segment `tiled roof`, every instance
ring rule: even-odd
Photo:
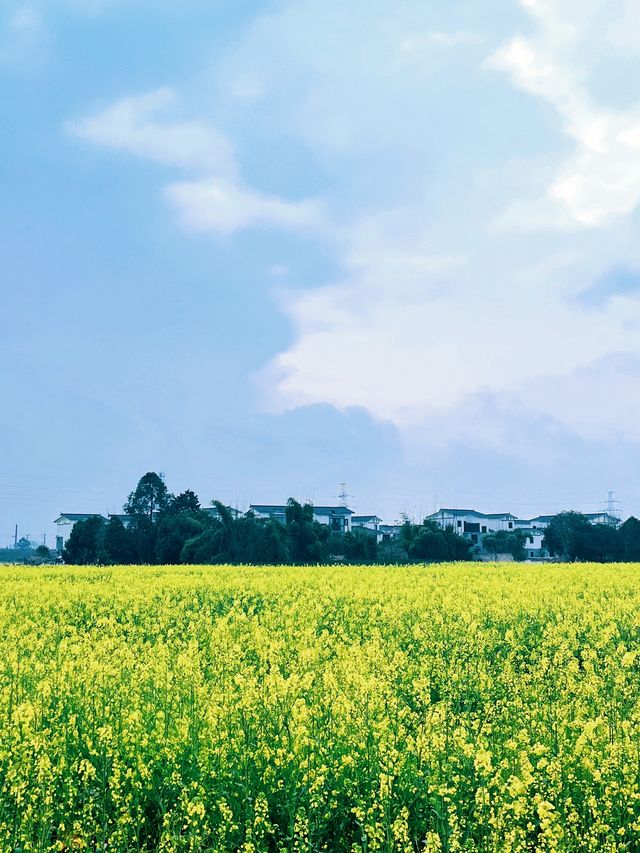
[[[443,514],[455,517],[472,515],[479,518],[496,519],[515,519],[516,517],[510,513],[506,512],[502,513],[484,513],[471,509],[463,509],[441,508],[436,512],[431,514],[428,518],[435,518]]]
[[[315,515],[336,515],[340,516],[349,515],[353,515],[353,511],[345,507],[341,507],[313,506],[313,511]],[[287,505],[261,505],[251,504],[249,509],[262,513],[286,513]]]
[[[66,519],[70,521],[77,521],[84,520],[95,517],[103,518],[105,517],[98,513],[61,513],[58,519],[56,519],[54,523],[58,523],[61,519]]]

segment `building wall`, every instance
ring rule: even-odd
[[[56,524],[56,550],[61,550],[66,544],[73,528],[75,524],[75,521],[65,520]]]
[[[314,520],[326,525],[336,532],[346,533],[351,531],[351,518],[347,515],[338,515],[334,516],[328,515],[318,515],[314,513]]]

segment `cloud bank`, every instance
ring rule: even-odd
[[[632,89],[625,94],[615,83],[640,66],[640,34],[634,2],[612,4],[603,0],[514,0],[504,21],[498,3],[475,10],[466,5],[415,2],[288,0],[255,20],[216,62],[217,96],[226,109],[253,116],[251,146],[274,145],[301,152],[322,179],[321,195],[299,179],[296,194],[264,192],[244,182],[232,128],[223,131],[209,118],[181,119],[176,94],[166,89],[123,99],[67,127],[85,142],[128,153],[180,173],[165,182],[163,192],[186,229],[225,235],[253,227],[314,235],[339,271],[322,285],[277,291],[281,309],[291,322],[293,341],[262,370],[259,380],[274,411],[327,402],[342,409],[357,405],[413,434],[436,422],[474,436],[494,434],[491,411],[548,419],[579,436],[598,439],[618,433],[640,441],[640,422],[631,401],[640,376],[640,295],[634,287],[615,287],[616,269],[633,276],[640,267],[635,225],[640,192],[640,104]],[[597,302],[586,297],[597,281],[613,279],[612,287]],[[476,399],[494,401],[477,409],[469,404]]]

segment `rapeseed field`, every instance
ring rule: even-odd
[[[344,851],[639,851],[640,847],[640,565],[586,565],[558,566],[456,564],[421,567],[240,568],[230,567],[0,568],[0,851]]]

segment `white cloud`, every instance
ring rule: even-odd
[[[516,86],[546,101],[554,107],[561,119],[564,132],[575,142],[575,150],[561,162],[543,201],[538,200],[517,207],[513,217],[520,224],[574,227],[594,227],[633,212],[640,200],[640,104],[622,111],[595,106],[587,85],[589,62],[603,37],[591,31],[608,5],[602,0],[577,3],[572,0],[522,0],[522,5],[538,23],[538,32],[528,39],[518,34],[489,58],[487,65],[507,72]]]
[[[226,234],[251,227],[259,226],[292,230],[321,230],[324,226],[323,212],[319,203],[313,200],[289,202],[276,197],[267,196],[223,180],[205,179],[206,180],[175,183],[165,188],[165,194],[179,212],[180,220],[185,227],[193,231]]]
[[[164,195],[177,210],[183,226],[196,232],[211,232],[226,235],[253,226],[306,230],[322,227],[323,219],[320,205],[313,200],[289,201],[263,194],[243,185],[229,140],[208,122],[189,120],[178,121],[160,117],[177,105],[177,95],[171,88],[161,88],[146,94],[124,98],[95,115],[66,123],[65,129],[76,137],[99,146],[131,154],[163,166],[183,169],[200,175],[197,179],[169,183],[164,189]]]
[[[173,89],[166,87],[142,95],[125,98],[94,115],[66,123],[66,128],[74,136],[97,145],[132,154],[159,164],[208,172],[221,172],[227,175],[235,173],[235,166],[232,148],[229,142],[217,129],[202,121],[174,121],[158,118],[158,114],[163,114],[176,105],[177,97]]]
[[[187,229],[226,235],[249,227],[271,227],[321,236],[339,272],[322,286],[304,290],[291,263],[291,291],[278,281],[278,299],[292,326],[293,342],[259,376],[275,409],[324,402],[343,408],[359,405],[401,426],[407,435],[441,429],[498,446],[511,442],[502,409],[557,423],[587,438],[606,436],[616,417],[639,420],[629,400],[636,374],[609,360],[613,352],[640,359],[640,301],[632,294],[608,299],[596,309],[575,299],[601,275],[615,267],[640,268],[640,251],[630,216],[640,199],[640,111],[609,103],[601,86],[596,97],[589,56],[604,55],[613,15],[605,0],[521,0],[531,32],[513,34],[479,67],[477,52],[439,49],[480,43],[472,4],[457,4],[452,19],[423,0],[399,0],[392,10],[384,0],[284,0],[273,13],[258,18],[223,61],[218,75],[234,116],[251,109],[251,145],[258,158],[265,124],[268,145],[298,146],[325,188],[325,199],[306,198],[304,178],[294,201],[243,184],[229,141],[209,121],[176,119],[178,104],[170,89],[124,100],[69,127],[77,137],[188,173],[167,179],[163,193]],[[589,383],[602,375],[613,376],[614,398],[606,410],[605,381],[598,379],[597,412],[585,401]],[[522,230],[494,227],[518,219]],[[497,30],[487,16],[487,40]]]
[[[290,79],[313,82],[287,94],[288,132],[297,135],[324,164],[346,163],[341,173],[356,186],[385,186],[368,205],[348,204],[334,248],[343,273],[320,288],[279,292],[280,304],[294,327],[294,340],[258,377],[271,391],[270,403],[275,409],[327,401],[341,408],[358,405],[401,426],[408,436],[463,417],[458,432],[481,434],[482,442],[508,444],[509,434],[491,426],[491,406],[504,406],[530,416],[547,418],[587,437],[604,436],[617,411],[629,417],[628,407],[612,402],[605,417],[601,395],[598,414],[566,402],[578,399],[568,388],[585,389],[588,375],[613,352],[640,356],[640,303],[634,295],[611,299],[600,310],[587,310],[574,298],[605,271],[620,264],[640,265],[634,228],[624,220],[640,199],[636,176],[636,112],[594,103],[585,57],[606,31],[600,19],[607,10],[602,0],[560,2],[533,0],[521,3],[533,20],[533,36],[514,35],[488,60],[492,67],[508,72],[515,86],[552,107],[560,117],[564,139],[547,125],[530,97],[514,98],[498,76],[476,68],[472,92],[461,77],[443,86],[440,66],[433,66],[427,49],[416,88],[415,66],[389,65],[376,28],[388,24],[383,13],[358,45],[358,67],[352,75],[354,59],[321,36],[323,23],[313,4],[287,5],[253,33],[238,55],[252,55],[256,67],[272,53],[272,40],[277,32],[279,54],[287,56],[296,34],[291,15],[307,16],[307,30],[318,34],[320,62],[313,48],[287,66]],[[517,201],[526,233],[493,227],[507,209],[513,217]],[[417,51],[427,43],[410,33],[395,43]],[[484,399],[481,431],[467,401]],[[365,94],[363,100],[347,97],[355,78]],[[538,134],[533,157],[518,156],[518,146],[530,151],[533,134]],[[365,75],[364,60],[376,49],[380,57]],[[611,386],[630,394],[632,377]],[[519,198],[522,187],[534,190],[530,200]],[[533,215],[546,231],[530,231]],[[406,21],[404,2],[394,18]],[[413,33],[426,31],[414,21]]]
[[[348,281],[307,293],[291,295],[285,307],[298,331],[296,343],[273,362],[272,372],[278,383],[278,404],[287,407],[324,400],[341,407],[363,405],[380,418],[387,418],[408,427],[461,404],[466,397],[480,392],[527,396],[527,383],[537,377],[561,377],[616,350],[639,352],[640,302],[629,297],[609,307],[607,314],[577,311],[575,304],[550,288],[515,285],[512,270],[501,273],[497,262],[489,289],[473,281],[472,270],[458,271],[453,286],[435,272],[421,275],[422,289],[407,296],[402,288],[395,288],[382,270],[386,289],[376,280],[381,271],[374,265]]]

